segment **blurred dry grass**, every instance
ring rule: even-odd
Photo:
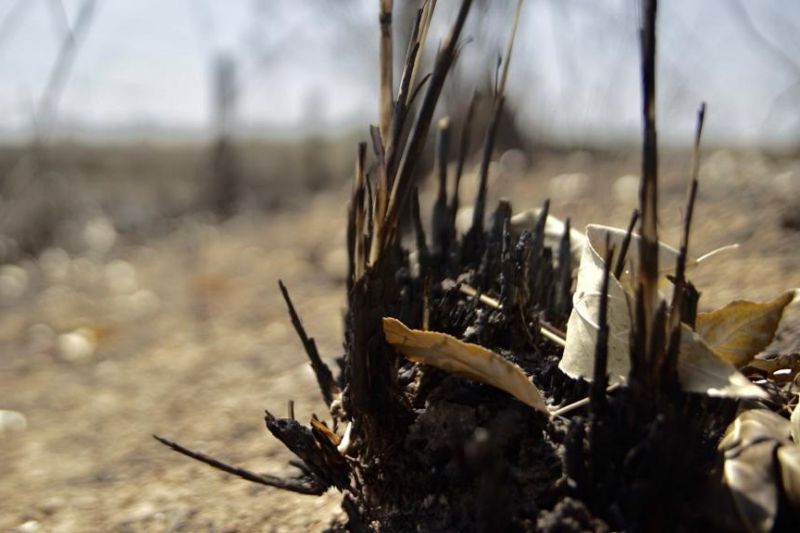
[[[0,262],[17,259],[19,252],[36,253],[48,245],[54,244],[78,251],[72,226],[102,215],[120,232],[149,234],[169,229],[176,218],[201,213],[212,208],[214,192],[210,148],[202,143],[79,144],[62,142],[37,152],[29,146],[0,146],[0,250]],[[347,182],[351,173],[353,137],[344,136],[335,139],[313,138],[302,140],[244,140],[236,143],[235,148],[241,175],[240,210],[266,210],[299,205],[312,193],[326,187]]]

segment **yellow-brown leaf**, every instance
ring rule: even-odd
[[[464,342],[444,333],[433,332],[410,329],[401,322],[393,318],[383,318],[383,328],[386,341],[400,351],[405,357],[414,362],[428,364],[459,375],[488,384],[508,392],[524,403],[541,412],[549,414],[543,395],[531,382],[519,367],[490,350],[478,345]]]
[[[784,293],[773,300],[763,303],[740,300],[732,302],[718,310],[708,313],[699,313],[696,322],[696,331],[709,347],[721,358],[740,368],[748,363],[772,341],[785,308],[795,298],[795,290]]]

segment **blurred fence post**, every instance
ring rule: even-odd
[[[213,85],[212,90],[214,121],[214,138],[212,142],[211,153],[212,164],[211,205],[215,212],[224,219],[233,215],[237,209],[241,184],[238,156],[233,141],[233,134],[235,129],[238,94],[235,59],[227,53],[220,53],[213,58]]]

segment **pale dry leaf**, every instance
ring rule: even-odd
[[[718,357],[705,343],[703,339],[686,324],[681,324],[681,340],[678,361],[678,375],[682,388],[686,391],[699,393],[717,397],[752,398],[768,399],[768,394],[760,387],[752,382],[732,365]]]
[[[785,445],[778,449],[778,457],[781,473],[782,487],[787,498],[796,509],[800,509],[800,446],[796,445]]]
[[[605,240],[608,232],[610,243],[619,248],[626,234],[625,230],[595,225],[589,225],[586,232],[588,245],[583,249],[575,292],[573,298],[573,309],[567,325],[566,347],[559,368],[568,375],[574,378],[592,379],[597,338],[600,295],[604,270]],[[730,364],[718,359],[690,328],[686,327],[682,329],[681,355],[678,368],[680,380],[684,390],[713,396],[762,398],[767,395],[761,388],[753,384]],[[633,297],[623,284],[612,276],[609,280],[607,314],[609,329],[607,370],[610,384],[621,383],[626,379],[630,370],[630,340],[631,320],[630,303]],[[677,257],[678,251],[660,242],[659,252],[661,276],[659,280],[661,286],[671,285],[665,277]],[[638,261],[638,236],[633,235],[626,259],[627,270],[635,269]]]
[[[751,446],[735,459],[726,460],[723,468],[725,485],[729,488],[738,512],[748,531],[765,532],[771,531],[774,524],[778,506],[778,488],[776,482],[774,459],[774,454],[777,443],[773,441],[764,441]]]
[[[383,317],[383,328],[386,341],[393,346],[411,361],[431,365],[456,374],[494,386],[511,394],[524,403],[541,412],[549,414],[543,395],[525,375],[519,367],[492,351],[481,346],[461,341],[449,335],[442,333],[410,329],[397,319]]]
[[[744,449],[758,442],[765,440],[773,440],[780,444],[791,444],[789,423],[785,418],[774,412],[767,409],[750,409],[741,413],[727,428],[725,434],[718,447],[720,451],[724,452],[726,459],[737,457]]]
[[[595,349],[598,326],[599,305],[604,269],[604,259],[606,248],[606,233],[609,237],[609,243],[619,250],[626,234],[625,230],[597,225],[588,225],[586,231],[587,245],[583,247],[573,300],[573,309],[567,325],[566,349],[558,368],[573,378],[581,377],[592,379]],[[612,276],[609,280],[608,292],[609,302],[607,315],[609,327],[608,361],[607,365],[610,384],[618,383],[626,379],[630,369],[629,352],[629,337],[631,325],[631,317],[626,289],[621,282]],[[633,235],[625,261],[632,269],[638,261],[638,236]],[[665,266],[677,257],[678,252],[663,244],[660,249],[660,260]]]
[[[785,308],[793,301],[796,291],[792,290],[784,293],[772,300],[764,303],[741,300],[732,302],[713,312],[697,314],[696,330],[706,343],[718,356],[739,368],[747,364],[761,351],[772,342]]]
[[[800,446],[800,403],[799,401],[793,410],[790,419],[791,429],[791,433],[793,440],[795,444]]]
[[[729,427],[718,447],[724,456],[723,479],[730,491],[737,510],[742,521],[750,531],[771,531],[778,509],[778,475],[775,460],[775,449],[789,443],[789,424],[787,420],[774,412],[764,409],[752,409],[740,414]]]

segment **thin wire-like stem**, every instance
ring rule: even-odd
[[[177,443],[156,435],[152,435],[156,440],[177,452],[214,468],[248,481],[294,492],[309,495],[322,495],[328,487],[306,474],[304,478],[292,479],[286,479],[275,476],[253,472],[238,466],[230,465],[201,452],[191,450]]]

